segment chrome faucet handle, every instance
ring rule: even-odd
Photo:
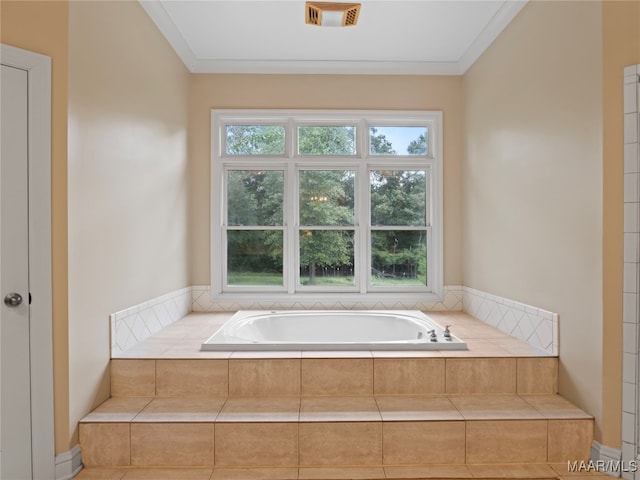
[[[451,333],[450,329],[451,325],[446,325],[445,328],[443,335],[446,341],[452,341]]]
[[[437,335],[435,331],[435,329],[429,331],[426,333],[430,333],[430,341],[433,342],[437,342]]]

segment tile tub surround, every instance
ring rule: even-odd
[[[217,478],[237,479],[442,478],[558,478],[552,462],[561,464],[560,456],[588,459],[594,419],[556,394],[558,359],[463,313],[442,312],[433,315],[438,323],[447,324],[470,345],[465,352],[199,352],[200,342],[231,315],[219,313],[191,313],[111,362],[112,397],[84,418],[79,426],[81,447],[85,457],[85,480],[116,472],[123,478]],[[185,340],[188,330],[201,332]]]
[[[235,312],[192,312],[192,313],[166,327],[160,332],[146,339],[126,351],[111,355],[113,359],[136,358],[161,359],[165,358],[186,359],[215,359],[288,358],[382,358],[407,357],[407,353],[390,351],[332,352],[288,352],[204,352],[200,351],[201,343],[215,333]],[[530,346],[525,342],[480,321],[467,314],[458,312],[429,312],[428,315],[441,326],[450,325],[452,333],[466,342],[469,348],[465,351],[451,351],[445,353],[448,358],[481,357],[553,357],[554,355],[535,347]],[[411,351],[412,358],[445,358],[442,351]]]
[[[463,311],[484,322],[498,329],[526,342],[530,345],[554,355],[558,355],[558,314],[529,305],[467,287],[463,287]]]
[[[191,312],[235,312],[240,309],[263,310],[311,309],[366,310],[387,309],[388,305],[375,299],[368,301],[334,301],[330,302],[304,301],[276,302],[263,300],[238,302],[228,301],[217,301],[211,298],[209,286],[193,286],[181,289],[110,315],[111,343],[112,357],[116,357],[133,348],[165,327],[184,317]],[[394,303],[393,309],[419,310],[429,312],[463,311],[500,330],[526,342],[534,347],[556,356],[558,349],[558,315],[551,312],[467,287],[459,286],[445,286],[442,301],[432,302],[399,301]]]
[[[622,429],[622,460],[627,463],[636,459],[639,446],[637,442],[639,426],[638,410],[636,398],[638,394],[638,327],[640,312],[640,135],[640,65],[625,67],[623,80],[624,104],[624,243],[623,312],[623,362]],[[634,473],[624,472],[623,478],[634,478]],[[635,478],[640,478],[636,473]]]
[[[430,312],[463,311],[492,326],[552,355],[558,355],[558,314],[533,306],[464,286],[445,286],[441,302],[394,301],[393,309],[419,310]],[[389,309],[388,305],[378,300],[351,302],[338,301],[332,302],[319,302],[313,301],[305,302],[293,301],[286,303],[263,301],[249,302],[217,301],[211,297],[209,286],[193,286],[192,290],[193,296],[193,311],[201,312],[224,311],[243,309],[263,310],[296,309],[330,309],[362,310]]]
[[[167,294],[114,313],[110,315],[111,347],[112,355],[116,355],[138,344],[145,339],[158,332],[165,327],[182,318],[193,310],[192,305],[192,287],[186,287]]]

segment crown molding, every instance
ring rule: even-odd
[[[166,11],[161,0],[139,0],[140,4],[183,62],[191,73],[230,74],[343,74],[366,75],[463,75],[466,71],[492,43],[523,8],[528,0],[506,0],[498,11],[461,57],[456,62],[402,61],[327,61],[252,59],[246,60],[218,59],[198,59]]]

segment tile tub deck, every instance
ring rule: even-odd
[[[199,352],[201,342],[210,335],[232,314],[191,314],[111,361],[112,397],[84,418],[79,429],[85,469],[78,478],[159,478],[244,478],[310,478],[565,478],[568,474],[565,459],[587,459],[591,443],[593,418],[557,394],[558,360],[462,313],[429,313],[437,323],[451,324],[453,333],[468,343],[469,351],[434,352]]]

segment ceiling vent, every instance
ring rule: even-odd
[[[306,2],[306,23],[318,26],[355,26],[357,22],[360,11],[361,4],[357,3],[341,3],[319,2]]]

